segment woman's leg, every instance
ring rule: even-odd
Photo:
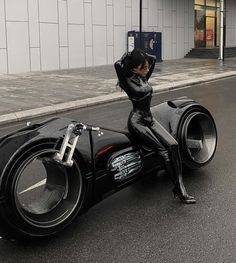
[[[131,133],[137,136],[137,137],[141,144],[147,145],[149,147],[159,153],[159,152],[164,154],[168,155],[168,152],[166,148],[160,141],[157,137],[148,126],[143,125],[142,123],[136,122],[131,122],[133,123],[128,123],[128,128]]]
[[[159,154],[163,157],[167,171],[171,178],[174,184],[174,188],[173,191],[174,195],[179,197],[184,203],[195,203],[196,201],[193,197],[188,195],[183,182],[182,169],[182,164],[180,155],[179,151],[178,142],[172,137],[170,133],[163,128],[155,119],[150,127],[151,130],[160,142],[161,141],[168,149],[168,151],[164,150],[165,151],[159,151]]]
[[[141,143],[146,145],[158,152],[158,153],[163,159],[165,163],[165,166],[170,177],[172,181],[175,186],[173,190],[175,196],[179,196],[180,199],[185,203],[194,203],[195,199],[187,194],[183,183],[182,174],[182,169],[180,157],[178,153],[178,144],[176,140],[161,126],[156,122],[149,127],[142,124],[138,122],[129,122],[128,125],[130,132],[136,134]]]

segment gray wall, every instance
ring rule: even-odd
[[[226,0],[226,46],[229,47],[236,46],[236,1],[234,0]]]
[[[58,69],[64,69],[89,66],[111,64],[126,51],[127,43],[127,30],[139,30],[139,0],[0,0],[0,73],[11,73]],[[143,0],[143,29],[147,31],[158,31],[163,33],[163,48],[162,52],[164,60],[171,59],[181,58],[194,46],[194,0]]]
[[[194,0],[160,0],[156,1],[149,1],[149,6],[151,2],[158,2],[158,19],[157,23],[158,25],[158,30],[163,33],[163,59],[170,59],[183,58],[186,53],[192,48],[194,47]],[[151,29],[150,24],[149,25],[149,29]],[[151,10],[152,6],[148,9]]]

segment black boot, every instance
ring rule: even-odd
[[[172,189],[175,198],[179,198],[183,203],[187,204],[191,204],[196,203],[196,199],[192,196],[191,196],[186,193],[186,189],[185,192],[185,194],[183,190],[180,190],[180,186],[178,185],[176,185],[173,189],[173,191]]]
[[[183,182],[182,171],[182,166],[180,156],[178,150],[178,146],[176,147],[172,147],[171,152],[170,150],[171,155],[171,159],[169,158],[169,154],[164,156],[165,164],[167,171],[171,178],[174,184],[173,193],[176,198],[178,197],[183,203],[188,204],[192,204],[197,202],[193,196],[188,195]]]

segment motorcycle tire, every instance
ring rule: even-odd
[[[79,165],[78,159],[74,157],[74,163],[72,167],[66,167],[55,162],[52,158],[56,151],[54,148],[55,142],[47,141],[42,141],[28,147],[22,151],[16,158],[12,160],[9,170],[5,172],[2,178],[1,187],[0,218],[0,224],[3,231],[0,235],[7,238],[36,237],[45,237],[59,232],[72,222],[74,218],[78,215],[82,208],[86,190],[86,186]]]
[[[216,150],[217,144],[217,131],[216,126],[214,120],[212,116],[204,107],[200,106],[195,107],[191,108],[185,112],[180,121],[178,129],[177,136],[179,143],[180,151],[183,164],[186,168],[191,170],[198,169],[207,164],[211,161],[214,156]]]

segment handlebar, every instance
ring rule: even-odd
[[[95,131],[100,132],[100,127],[95,127],[88,125],[86,125],[82,123],[79,123],[75,124],[73,131],[74,134],[77,135],[81,135],[81,131],[84,130],[91,131]]]
[[[76,130],[77,129],[91,131],[98,131],[101,129],[99,127],[95,127],[88,125],[86,125],[82,123],[79,123],[75,124],[75,126]]]

